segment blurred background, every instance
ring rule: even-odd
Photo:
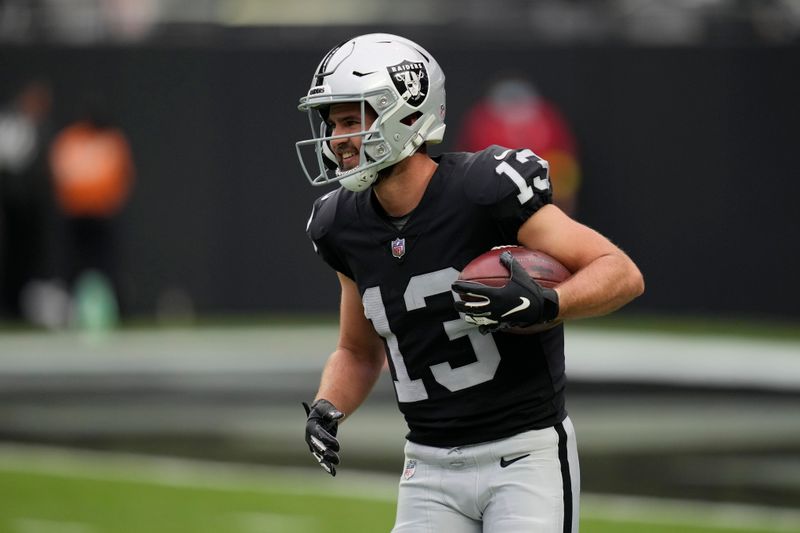
[[[334,274],[316,257],[304,232],[312,201],[328,190],[309,187],[297,165],[294,142],[309,137],[306,117],[295,110],[323,53],[349,36],[377,31],[397,33],[417,41],[435,56],[447,74],[448,132],[435,152],[480,149],[491,143],[530,148],[550,161],[557,203],[575,218],[601,231],[631,255],[645,274],[648,292],[613,317],[575,323],[567,328],[570,410],[580,438],[586,492],[739,502],[800,509],[800,224],[797,144],[800,139],[800,0],[516,0],[382,1],[130,0],[0,0],[0,438],[4,443],[68,446],[264,464],[307,465],[299,401],[313,397],[321,366],[335,342],[338,287]],[[343,436],[352,468],[394,473],[401,467],[404,430],[387,376]]]

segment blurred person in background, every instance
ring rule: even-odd
[[[119,289],[116,250],[117,218],[128,201],[134,176],[134,169],[130,144],[124,132],[112,122],[102,98],[96,96],[91,98],[82,117],[70,124],[58,133],[50,148],[50,161],[56,200],[66,224],[67,257],[66,278],[73,294],[75,317],[79,325],[89,328],[104,329],[116,324],[119,312]]]
[[[569,123],[554,103],[544,98],[532,83],[522,78],[512,77],[501,79],[490,86],[486,95],[468,110],[457,143],[457,149],[465,151],[480,151],[493,144],[511,147],[528,147],[550,164],[550,178],[553,184],[553,202],[570,216],[574,216],[577,208],[577,194],[580,186],[581,172],[575,140]]]
[[[320,465],[333,476],[339,463],[338,425],[366,399],[388,358],[399,407],[408,425],[404,468],[400,479],[395,532],[577,532],[579,509],[579,472],[575,434],[565,406],[564,328],[562,323],[528,335],[505,332],[512,325],[525,326],[610,313],[643,292],[642,274],[626,254],[598,233],[572,220],[553,204],[547,163],[527,148],[513,149],[493,146],[476,153],[453,153],[431,158],[426,145],[442,142],[445,128],[444,74],[434,58],[418,44],[391,34],[369,34],[351,39],[330,50],[320,63],[300,107],[309,114],[314,138],[296,143],[301,166],[312,184],[340,183],[341,187],[316,200],[306,229],[317,253],[337,272],[341,291],[339,342],[324,368],[315,401],[306,410],[305,442]],[[503,288],[457,281],[460,270],[471,260],[496,245],[519,244],[548,253],[575,274],[554,290],[539,286],[508,253],[501,261],[512,277]],[[479,301],[462,301],[466,294]]]
[[[47,238],[46,233],[47,220],[51,212],[49,179],[46,154],[51,132],[50,116],[52,105],[52,92],[49,83],[39,80],[32,80],[24,83],[8,105],[0,110],[0,315],[16,320],[25,318],[22,296],[27,286],[46,275]]]

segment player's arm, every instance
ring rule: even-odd
[[[483,158],[469,176],[471,187],[466,191],[480,203],[494,206],[492,213],[503,228],[515,231],[518,243],[530,249],[540,250],[555,258],[575,274],[555,290],[542,287],[530,278],[511,254],[501,254],[498,259],[509,270],[510,280],[502,287],[492,287],[472,282],[456,281],[452,289],[462,297],[455,305],[466,321],[480,326],[482,332],[502,330],[512,326],[523,327],[564,319],[602,315],[617,309],[643,292],[644,286],[641,273],[628,256],[599,233],[573,220],[551,203],[552,193],[548,176],[548,164],[529,150],[512,150],[495,147],[491,149],[492,158]],[[485,172],[485,161],[494,167],[492,172]]]
[[[570,319],[603,315],[618,309],[644,292],[643,276],[632,260],[620,249],[596,231],[572,219],[557,207],[550,204],[542,207],[522,225],[518,232],[518,241],[527,248],[541,250],[558,260],[575,274],[556,288],[559,308],[558,319]]]
[[[306,429],[306,441],[312,454],[326,471],[335,476],[336,472],[335,465],[339,464],[338,452],[340,447],[336,437],[339,422],[354,411],[365,399],[379,377],[385,357],[383,343],[365,315],[359,292],[355,283],[343,274],[338,273],[341,286],[340,325],[339,339],[336,349],[330,356],[323,371],[320,385],[314,403],[310,406],[304,404],[307,416]]]
[[[353,412],[364,400],[372,389],[380,374],[385,358],[383,342],[365,315],[361,298],[355,282],[338,272],[341,288],[340,323],[339,339],[336,349],[329,358],[323,372],[319,389],[316,397],[326,399],[335,405],[347,416]]]

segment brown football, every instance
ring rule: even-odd
[[[505,251],[510,251],[518,262],[535,281],[544,287],[553,288],[571,276],[571,272],[556,259],[540,251],[532,250],[519,246],[498,246],[478,256],[466,265],[459,276],[460,280],[477,282],[491,286],[502,286],[506,284],[509,278],[509,271],[500,263],[499,256]],[[534,333],[548,329],[560,323],[562,321],[554,321],[546,324],[531,326],[527,328],[511,328],[503,331],[515,333]]]

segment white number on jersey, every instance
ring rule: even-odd
[[[534,194],[533,188],[527,183],[521,174],[506,161],[502,161],[495,169],[498,175],[504,175],[512,180],[520,192],[517,197],[521,205],[533,198]],[[531,149],[525,149],[515,153],[515,158],[518,162],[523,164],[528,162],[531,158],[535,158],[536,162],[545,169],[546,173],[544,178],[537,176],[533,179],[533,186],[540,191],[545,191],[549,189],[550,185],[548,174],[549,170],[549,163],[535,154]],[[502,155],[507,155],[508,151]]]
[[[456,368],[445,362],[430,366],[433,377],[439,383],[452,392],[467,388],[492,380],[500,363],[500,355],[492,335],[481,335],[477,328],[467,323],[461,318],[444,322],[442,326],[449,339],[453,340],[467,336],[477,360],[466,365]],[[396,335],[391,331],[379,287],[371,287],[365,291],[362,300],[367,318],[371,320],[376,330],[386,341],[395,370],[396,377],[395,386],[399,402],[413,402],[428,399],[428,393],[421,379],[411,379],[406,368]],[[426,307],[425,298],[438,294],[449,293],[455,298],[459,297],[451,290],[452,283],[457,279],[459,272],[451,267],[443,270],[411,277],[404,294],[406,309],[410,311]]]

